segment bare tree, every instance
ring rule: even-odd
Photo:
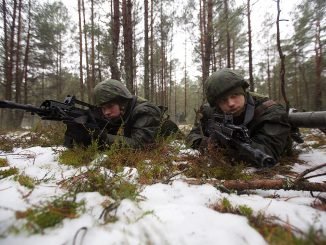
[[[224,15],[226,26],[226,33],[227,51],[227,67],[230,68],[231,68],[231,49],[229,25],[229,13],[228,0],[224,0]]]
[[[321,30],[320,21],[318,14],[317,15],[315,27],[315,67],[316,65],[315,72],[316,76],[315,87],[315,102],[314,109],[317,110],[321,110],[322,104],[322,96],[321,83],[322,77],[321,79],[322,70],[323,54],[322,49],[323,43],[321,40]]]
[[[280,30],[279,26],[280,18],[280,11],[281,13],[280,6],[280,0],[277,0],[277,18],[276,22],[277,32],[277,44],[280,60],[281,61],[280,68],[280,72],[281,88],[281,92],[286,106],[286,110],[289,111],[289,107],[290,107],[287,97],[285,89],[285,56],[282,51],[280,37]]]
[[[28,5],[28,25],[26,41],[26,45],[24,57],[24,65],[23,69],[24,79],[24,103],[27,104],[28,100],[28,74],[29,56],[30,46],[31,28],[31,0],[29,0]]]
[[[94,27],[94,0],[91,0],[91,72],[90,89],[91,90],[90,92],[92,95],[92,92],[95,86],[95,79],[96,81],[95,72],[95,43],[94,38],[95,34]],[[92,101],[92,98],[90,98],[90,101]]]
[[[250,0],[247,0],[247,10],[248,28],[248,47],[249,67],[249,77],[250,91],[255,91],[255,87],[253,77],[253,66],[252,49],[252,39],[251,32],[252,34],[251,25],[251,13],[250,4]]]
[[[111,71],[111,76],[113,79],[120,80],[121,78],[121,73],[118,66],[118,52],[120,36],[120,9],[119,0],[113,0],[113,13],[113,17],[111,22],[112,22],[111,34],[112,38],[111,53],[109,63]]]
[[[14,0],[13,10],[11,27],[10,28],[10,42],[8,56],[9,54],[8,67],[8,71],[6,79],[6,87],[5,98],[9,100],[12,100],[12,93],[13,73],[13,69],[14,63],[13,65],[14,57],[14,44],[16,25],[15,26],[16,20],[17,6],[17,2],[18,1]]]
[[[133,93],[136,91],[134,91],[133,80],[134,80],[133,75],[133,40],[132,9],[132,5],[131,0],[123,0],[122,3],[123,32],[124,42],[124,63],[126,79],[126,85],[129,90]]]
[[[87,33],[88,32],[84,31],[84,35],[85,51],[86,69],[86,82],[87,86],[88,102],[91,102],[92,97],[91,93],[92,89],[90,79],[89,65],[88,50]],[[82,1],[83,19],[83,24],[84,28],[83,28],[85,31],[86,23],[85,6],[84,0],[80,0]]]
[[[146,99],[150,99],[149,80],[149,40],[148,33],[149,29],[148,16],[148,0],[144,0],[144,43],[144,96]]]
[[[203,94],[205,94],[205,82],[207,78],[209,75],[209,70],[211,61],[212,51],[212,46],[213,26],[212,21],[213,5],[213,1],[211,0],[201,0],[200,3],[200,40],[202,68],[202,84]],[[205,99],[203,96],[203,100]]]
[[[84,93],[83,76],[83,50],[82,33],[82,25],[81,14],[82,16],[81,7],[81,0],[78,0],[78,11],[79,23],[78,21],[79,27],[79,59],[80,57],[79,64],[79,70],[80,78],[79,76],[80,84],[81,100],[84,101]]]

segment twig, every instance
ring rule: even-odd
[[[164,184],[168,184],[171,180],[172,178],[181,174],[189,170],[189,168],[185,168],[184,170],[180,171],[169,176],[164,180],[161,182]]]
[[[34,188],[31,190],[26,194],[22,195],[23,200],[24,199],[30,196],[34,189]]]
[[[296,183],[302,180],[303,179],[304,179],[303,177],[309,173],[313,172],[313,171],[317,170],[326,166],[326,163],[323,163],[323,164],[307,169],[297,176],[297,178],[293,181]]]
[[[316,177],[325,176],[326,174],[326,173],[320,173],[322,174],[317,174],[305,177],[302,179],[305,180],[310,179]]]
[[[4,191],[8,189],[12,188],[12,186],[2,189],[0,189],[0,191]]]

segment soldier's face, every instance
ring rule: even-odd
[[[120,105],[117,103],[111,102],[103,105],[101,107],[102,112],[105,118],[112,119],[120,117],[121,113]]]
[[[224,113],[233,114],[234,116],[238,116],[244,111],[245,105],[245,97],[243,94],[239,94],[235,93],[236,94],[231,94],[226,96],[222,98],[217,101],[217,105]]]

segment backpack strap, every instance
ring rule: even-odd
[[[254,116],[255,118],[260,117],[265,110],[272,106],[278,104],[274,101],[272,100],[268,100],[264,102],[258,106],[256,108],[254,111]]]
[[[247,101],[246,110],[244,118],[243,125],[245,126],[254,118],[255,110],[255,104],[253,99],[251,95],[249,94],[248,93]]]
[[[124,128],[125,130],[129,130],[131,126],[132,122],[130,119],[131,119],[133,111],[135,107],[137,101],[137,97],[133,95],[132,98],[130,105],[129,112],[127,117],[124,121]]]

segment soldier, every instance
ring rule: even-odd
[[[291,128],[287,120],[287,114],[283,106],[269,99],[250,92],[245,92],[249,85],[240,74],[233,70],[229,69],[223,69],[213,73],[206,81],[207,88],[206,93],[208,104],[204,104],[200,110],[200,120],[196,123],[186,139],[187,143],[193,148],[202,150],[207,148],[211,141],[208,128],[208,121],[214,113],[227,113],[233,115],[233,123],[236,125],[243,125],[247,127],[252,142],[251,147],[262,151],[276,160],[275,162],[279,160],[280,156],[285,150],[288,145],[290,132]],[[240,160],[251,162],[255,162],[252,155],[238,150],[234,155]]]
[[[68,124],[65,135],[67,139],[72,139],[75,143],[87,146],[91,144],[92,140],[97,139],[101,147],[109,146],[114,143],[131,147],[132,148],[140,148],[146,145],[154,143],[156,137],[159,132],[161,124],[162,114],[160,109],[146,100],[142,98],[132,95],[128,89],[119,81],[112,79],[108,79],[96,85],[94,89],[94,97],[95,103],[100,109],[99,113],[109,122],[105,126],[105,130],[95,130],[95,132],[91,132],[79,124]],[[72,147],[72,144],[67,143],[66,147]],[[171,133],[169,130],[166,134]]]

